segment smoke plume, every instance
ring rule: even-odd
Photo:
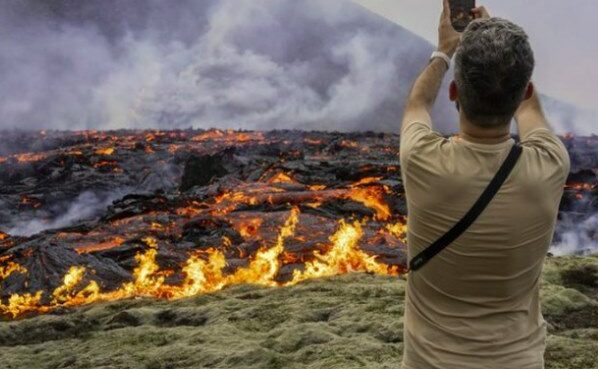
[[[116,199],[121,197],[126,193],[125,189],[119,189],[113,192],[97,192],[87,191],[80,194],[73,202],[58,204],[53,208],[46,211],[31,213],[23,212],[19,213],[18,219],[14,219],[15,225],[7,230],[9,234],[20,236],[30,236],[49,229],[54,229],[71,226],[101,215],[107,207]]]
[[[432,46],[420,38],[349,1],[271,0],[178,1],[174,3],[156,0],[146,1],[20,1],[12,0],[0,4],[0,61],[1,65],[0,109],[3,119],[0,128],[26,128],[81,129],[215,127],[254,129],[382,130],[397,131],[405,94],[432,50]],[[437,109],[438,116],[452,116],[457,120],[453,108],[445,104]]]

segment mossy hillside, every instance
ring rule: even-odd
[[[358,274],[309,281],[293,287],[272,289],[253,286],[237,286],[212,294],[176,301],[160,301],[141,299],[98,304],[0,324],[0,360],[3,368],[141,368],[145,369],[194,368],[396,368],[401,359],[403,302],[405,287],[404,279]],[[596,280],[597,257],[577,258],[548,258],[541,293],[550,334],[547,341],[546,367],[550,369],[573,368],[586,369],[597,368],[595,357],[598,347]]]

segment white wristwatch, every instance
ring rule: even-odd
[[[446,54],[440,51],[434,51],[431,56],[430,59],[431,60],[435,58],[439,58],[445,61],[447,65],[447,68],[451,69],[450,68],[451,62],[451,58]]]

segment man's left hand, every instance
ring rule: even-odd
[[[452,25],[451,18],[451,12],[449,2],[448,0],[443,0],[443,11],[441,15],[439,27],[439,39],[438,50],[446,54],[450,57],[453,56],[460,41],[461,33],[457,32]]]

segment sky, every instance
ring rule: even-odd
[[[225,0],[213,1],[177,0],[177,7],[164,0],[52,0],[1,0],[0,10],[0,129],[26,129],[209,128],[340,130],[344,131],[365,130],[395,132],[410,87],[434,48],[426,39],[435,44],[441,0],[357,0],[374,9],[373,13],[347,0]],[[538,58],[536,81],[541,92],[554,98],[545,98],[545,110],[559,133],[588,134],[598,132],[598,111],[585,111],[576,107],[591,107],[597,99],[598,68],[594,68],[597,47],[590,30],[598,0],[576,0],[575,17],[568,17],[566,25],[555,25],[557,16],[563,15],[561,0],[541,0],[548,12],[531,12],[539,0],[488,0],[490,9],[523,25],[530,32]],[[434,111],[437,128],[446,133],[456,130],[457,113],[447,96],[447,77]]]
[[[529,35],[536,55],[537,67],[533,78],[539,89],[544,93],[582,108],[597,109],[598,101],[598,33],[595,22],[598,14],[598,1],[594,0],[487,0],[483,2],[478,0],[478,5],[485,5],[492,15],[508,19],[522,26]],[[433,43],[437,43],[437,26],[442,0],[353,0],[367,8],[396,22]]]

